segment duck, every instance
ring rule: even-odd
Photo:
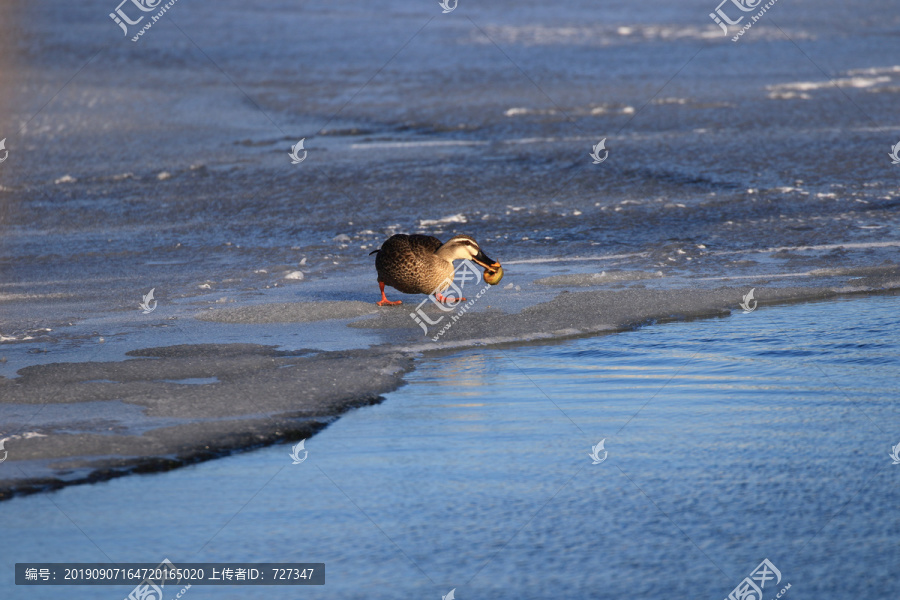
[[[437,300],[443,303],[465,301],[465,298],[448,299],[441,294],[452,283],[454,272],[453,261],[463,259],[473,261],[485,269],[486,280],[490,274],[496,284],[502,274],[501,264],[486,256],[474,238],[468,235],[455,235],[445,243],[433,236],[417,234],[395,234],[384,242],[380,248],[369,254],[376,254],[375,264],[382,298],[376,303],[380,306],[401,305],[402,301],[389,301],[385,294],[385,285],[409,294],[434,294]]]

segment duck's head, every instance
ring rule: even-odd
[[[446,242],[437,250],[436,255],[451,262],[458,259],[465,259],[470,260],[480,265],[488,272],[493,272],[501,268],[500,263],[488,257],[480,248],[475,239],[467,235],[456,235]]]

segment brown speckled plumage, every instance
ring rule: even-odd
[[[415,294],[432,294],[440,285],[440,292],[448,286],[448,278],[452,279],[454,270],[453,263],[435,255],[436,251],[442,246],[442,242],[433,236],[396,234],[389,238],[377,253],[375,264],[379,281],[404,293]]]
[[[376,262],[381,299],[376,303],[380,306],[401,305],[402,300],[390,301],[385,294],[385,286],[390,286],[402,292],[412,294],[434,294],[437,301],[445,303],[464,302],[465,298],[453,296],[445,298],[442,293],[450,286],[454,276],[454,259],[471,261],[485,269],[485,277],[492,273],[494,283],[499,282],[502,275],[502,268],[499,263],[488,257],[473,238],[467,235],[455,235],[445,243],[432,236],[396,234],[390,237],[381,248],[369,254],[377,253]]]

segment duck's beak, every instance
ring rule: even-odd
[[[478,253],[472,260],[484,268],[487,272],[493,272],[501,266],[499,262],[495,261],[487,256],[480,249]]]

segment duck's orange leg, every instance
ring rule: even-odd
[[[462,302],[466,301],[466,298],[457,298],[459,299],[448,298],[444,296],[438,291],[435,295],[436,299],[442,303],[453,303]]]
[[[380,306],[393,305],[398,305],[402,304],[402,301],[390,301],[386,298],[385,291],[385,282],[378,281],[381,291],[382,299],[376,303]]]

